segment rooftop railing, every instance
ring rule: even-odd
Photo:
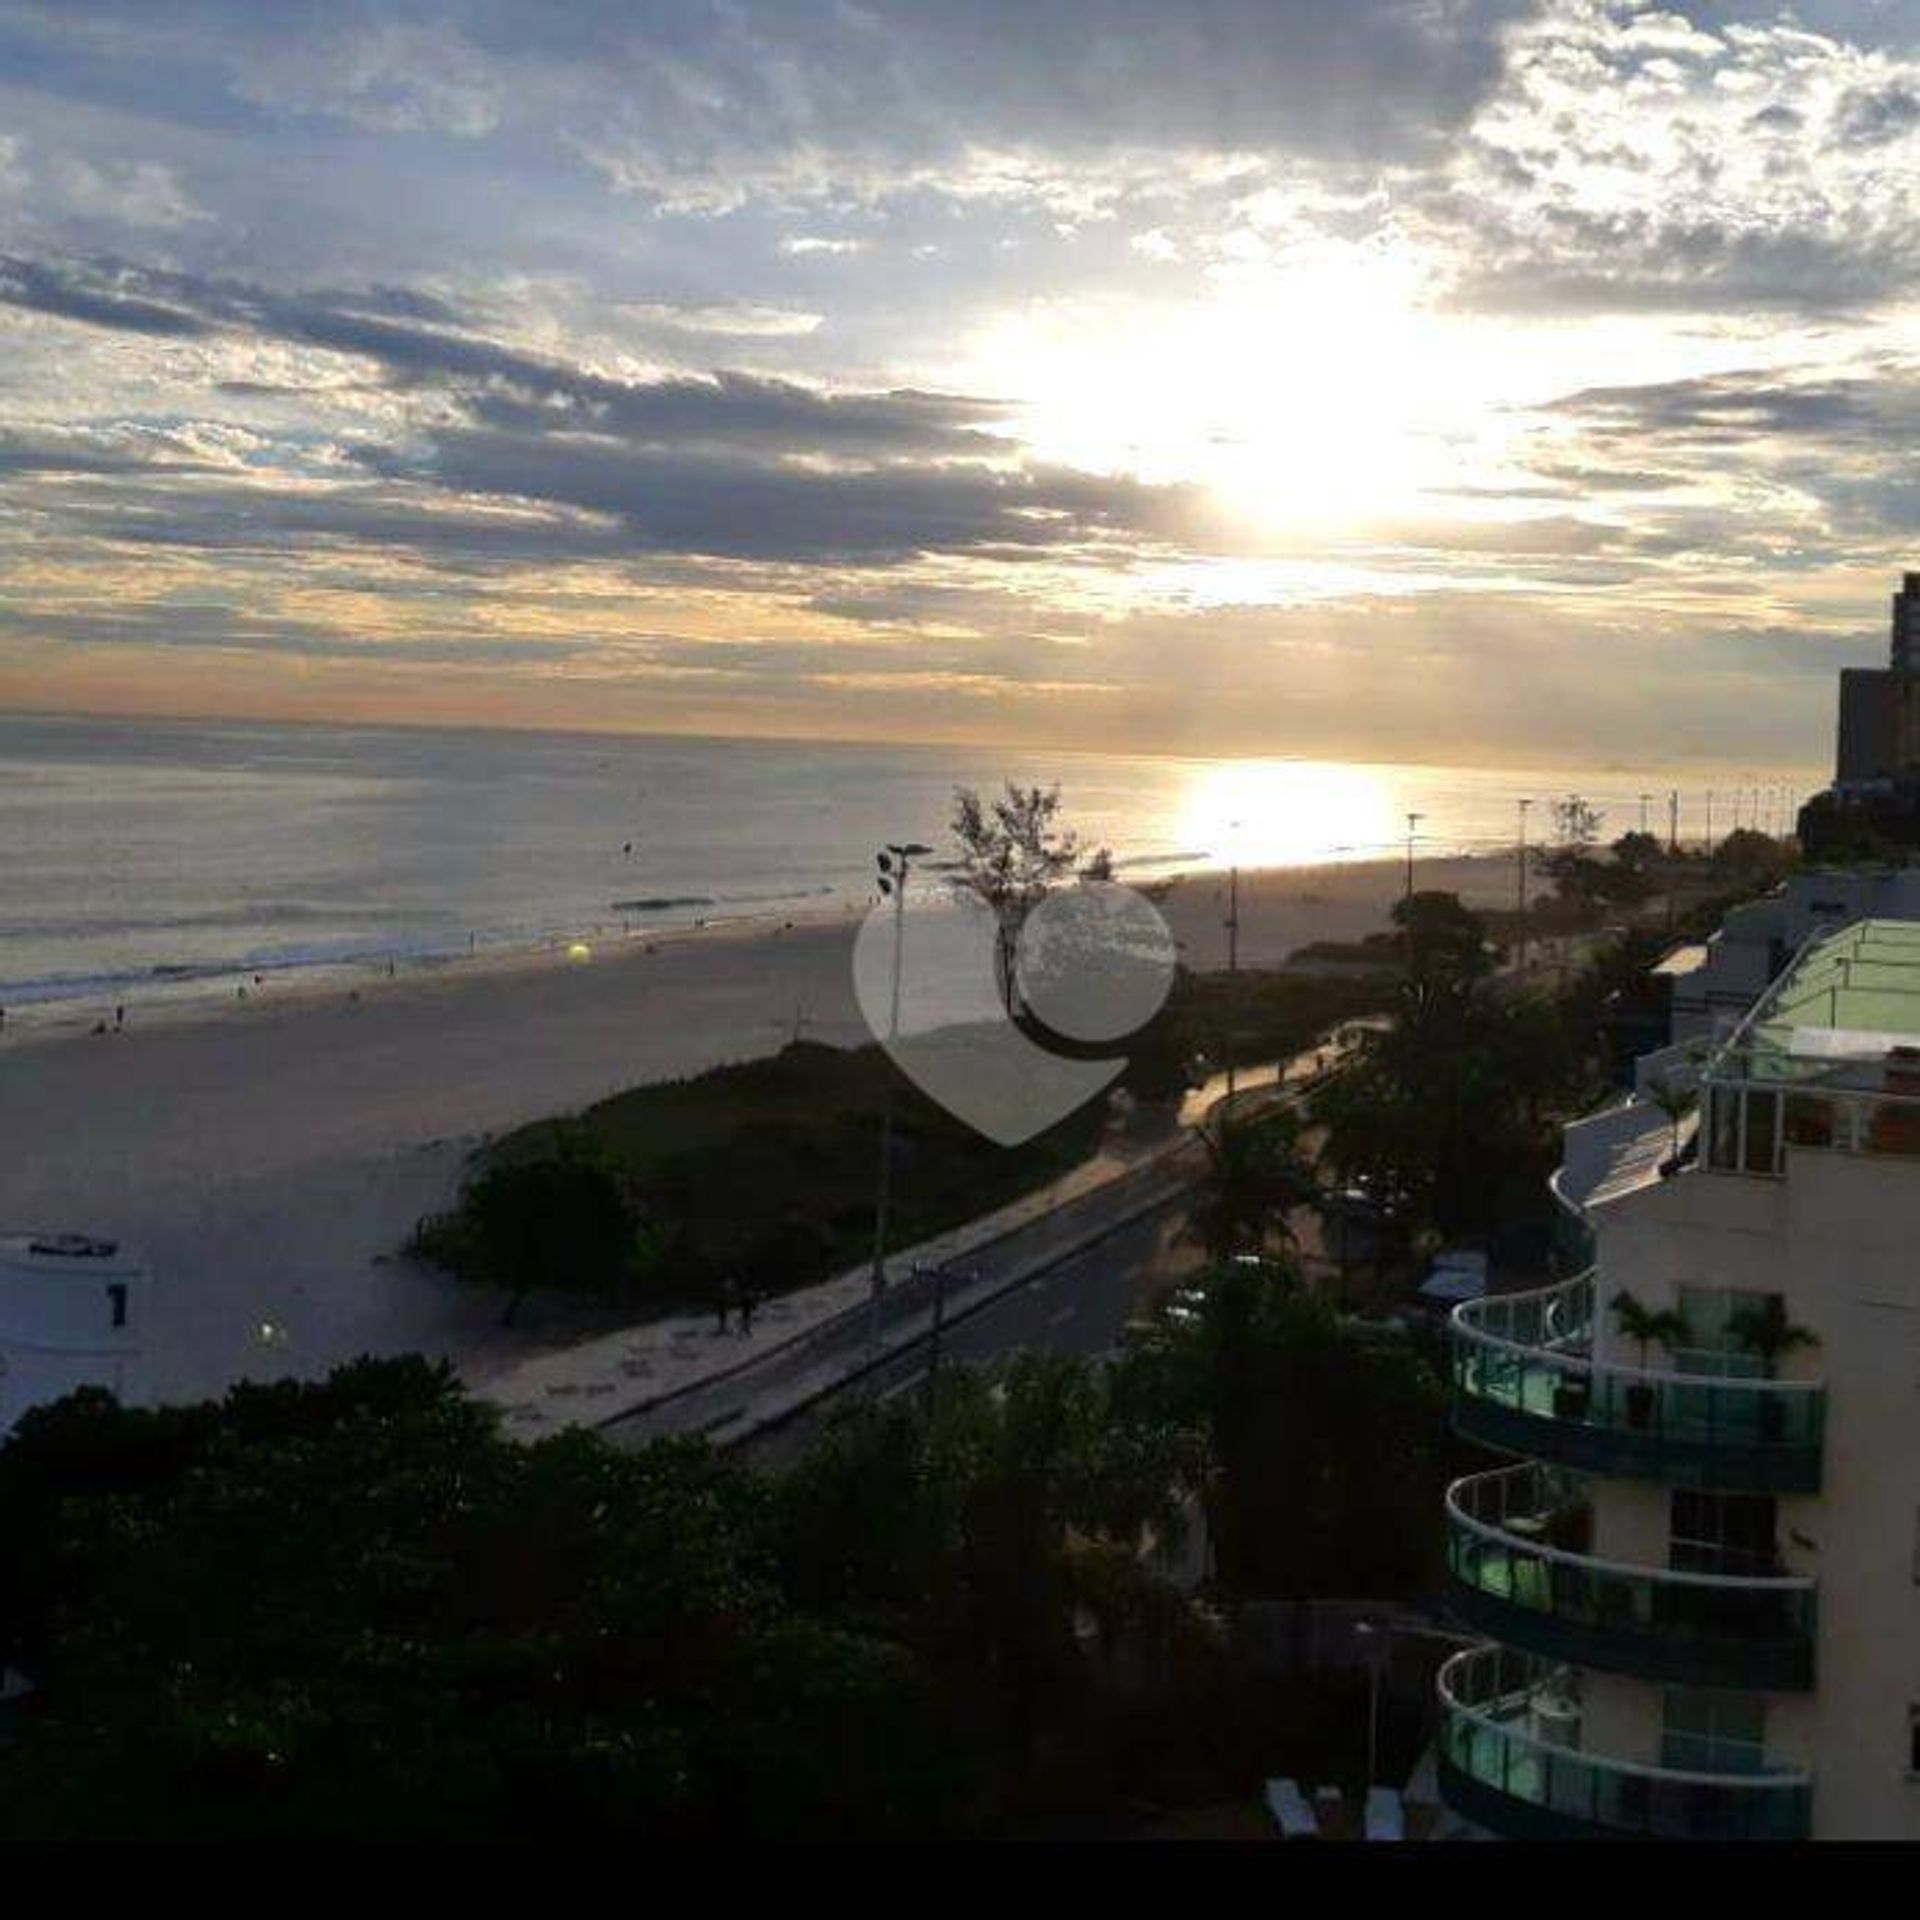
[[[1440,1748],[1442,1794],[1458,1814],[1492,1831],[1519,1839],[1804,1840],[1810,1831],[1811,1779],[1803,1771],[1707,1772],[1638,1764],[1583,1749],[1577,1743],[1578,1709],[1558,1693],[1554,1666],[1499,1647],[1456,1654],[1439,1671],[1438,1690],[1443,1714]]]
[[[1816,1595],[1812,1579],[1777,1573],[1681,1571],[1601,1559],[1588,1552],[1592,1512],[1566,1477],[1529,1465],[1464,1477],[1448,1489],[1449,1559],[1456,1608],[1477,1628],[1529,1651],[1658,1680],[1772,1690],[1812,1685]]]
[[[1826,1394],[1822,1384],[1639,1369],[1591,1358],[1595,1281],[1591,1270],[1552,1287],[1464,1303],[1451,1316],[1449,1356],[1454,1424],[1470,1437],[1494,1448],[1592,1472],[1633,1475],[1681,1485],[1752,1491],[1815,1491],[1819,1488]]]

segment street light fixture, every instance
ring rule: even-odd
[[[899,1038],[904,936],[904,909],[912,861],[934,851],[923,842],[890,843],[876,855],[879,890],[894,904],[894,929],[888,1038],[890,1057]],[[879,1340],[879,1302],[886,1285],[885,1261],[891,1197],[896,1069],[890,1059],[884,1086],[881,1140],[870,1285],[870,1343],[877,1347]]]

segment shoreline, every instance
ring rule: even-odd
[[[602,923],[568,934],[388,960],[373,958],[285,965],[259,973],[243,968],[208,973],[203,990],[172,993],[126,989],[118,997],[89,994],[5,1004],[0,1026],[0,1057],[26,1049],[114,1036],[116,1008],[126,1009],[126,1031],[261,1023],[324,1006],[379,1001],[575,967],[569,948],[585,944],[593,967],[620,965],[668,946],[774,938],[787,932],[857,924],[870,908],[839,900],[610,930]],[[1355,937],[1333,928],[1313,928],[1276,953],[1258,937],[1262,901],[1350,909],[1358,892],[1373,902],[1398,889],[1405,862],[1392,856],[1241,870],[1242,965],[1273,967],[1311,940]],[[1415,885],[1461,892],[1469,905],[1511,905],[1511,892],[1496,897],[1498,873],[1514,871],[1511,855],[1481,852],[1425,855],[1415,862]],[[1116,877],[1163,905],[1176,900],[1169,922],[1195,920],[1182,944],[1183,960],[1199,919],[1189,909],[1198,894],[1225,888],[1226,868],[1186,867]],[[1383,910],[1362,933],[1386,924]]]
[[[123,1033],[5,1027],[0,1049],[0,1232],[79,1230],[117,1239],[142,1253],[154,1273],[154,1333],[143,1362],[152,1398],[200,1398],[246,1376],[321,1373],[362,1353],[420,1351],[473,1372],[584,1330],[578,1310],[540,1307],[512,1331],[497,1326],[499,1300],[407,1262],[397,1252],[421,1215],[446,1206],[473,1151],[499,1132],[643,1085],[770,1053],[795,1035],[842,1046],[871,1038],[854,999],[850,950],[865,909],[836,906],[765,921],[716,922],[602,945],[582,964],[561,949],[463,962],[340,986],[133,1016]],[[1312,939],[1354,939],[1385,926],[1405,868],[1393,860],[1241,874],[1240,964],[1272,966]],[[1186,965],[1203,972],[1225,964],[1225,874],[1192,871],[1169,880],[1160,902]],[[1426,862],[1415,883],[1458,891],[1473,904],[1512,899],[1513,860],[1482,856]]]

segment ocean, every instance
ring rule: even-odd
[[[1111,846],[1123,879],[1191,867],[1315,863],[1400,855],[1412,811],[1419,856],[1511,847],[1519,797],[1532,796],[1531,836],[1550,833],[1550,798],[1576,791],[1604,812],[1607,837],[1639,824],[1645,793],[1650,825],[1664,834],[1668,790],[1681,789],[1683,836],[1701,834],[1707,787],[1718,777],[1716,834],[1743,816],[1782,814],[1818,777],[1606,769],[1499,770],[1283,760],[1228,762],[1053,751],[41,716],[0,716],[0,1003],[11,1021],[235,992],[271,978],[394,967],[725,918],[780,916],[871,896],[874,850],[890,840],[923,839],[943,851],[954,788],[1014,780],[1061,785],[1063,819],[1091,845]]]

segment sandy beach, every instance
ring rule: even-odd
[[[478,1371],[569,1330],[565,1319],[534,1317],[520,1334],[502,1333],[493,1304],[393,1257],[414,1221],[454,1192],[465,1157],[491,1133],[640,1084],[771,1051],[794,1032],[840,1044],[868,1037],[852,994],[849,954],[858,915],[841,909],[781,923],[714,924],[603,944],[584,963],[557,952],[369,976],[353,989],[278,986],[245,1001],[153,1014],[131,1005],[125,1032],[0,1031],[0,1232],[73,1229],[116,1236],[145,1250],[157,1282],[148,1390],[166,1399],[208,1392],[246,1374],[320,1371],[362,1351],[426,1350]],[[1382,927],[1404,880],[1398,861],[1242,875],[1241,964],[1268,967],[1313,939],[1350,940]],[[1224,875],[1184,875],[1160,902],[1187,964],[1199,970],[1224,965]],[[1511,900],[1510,859],[1423,861],[1416,882],[1489,906]]]

